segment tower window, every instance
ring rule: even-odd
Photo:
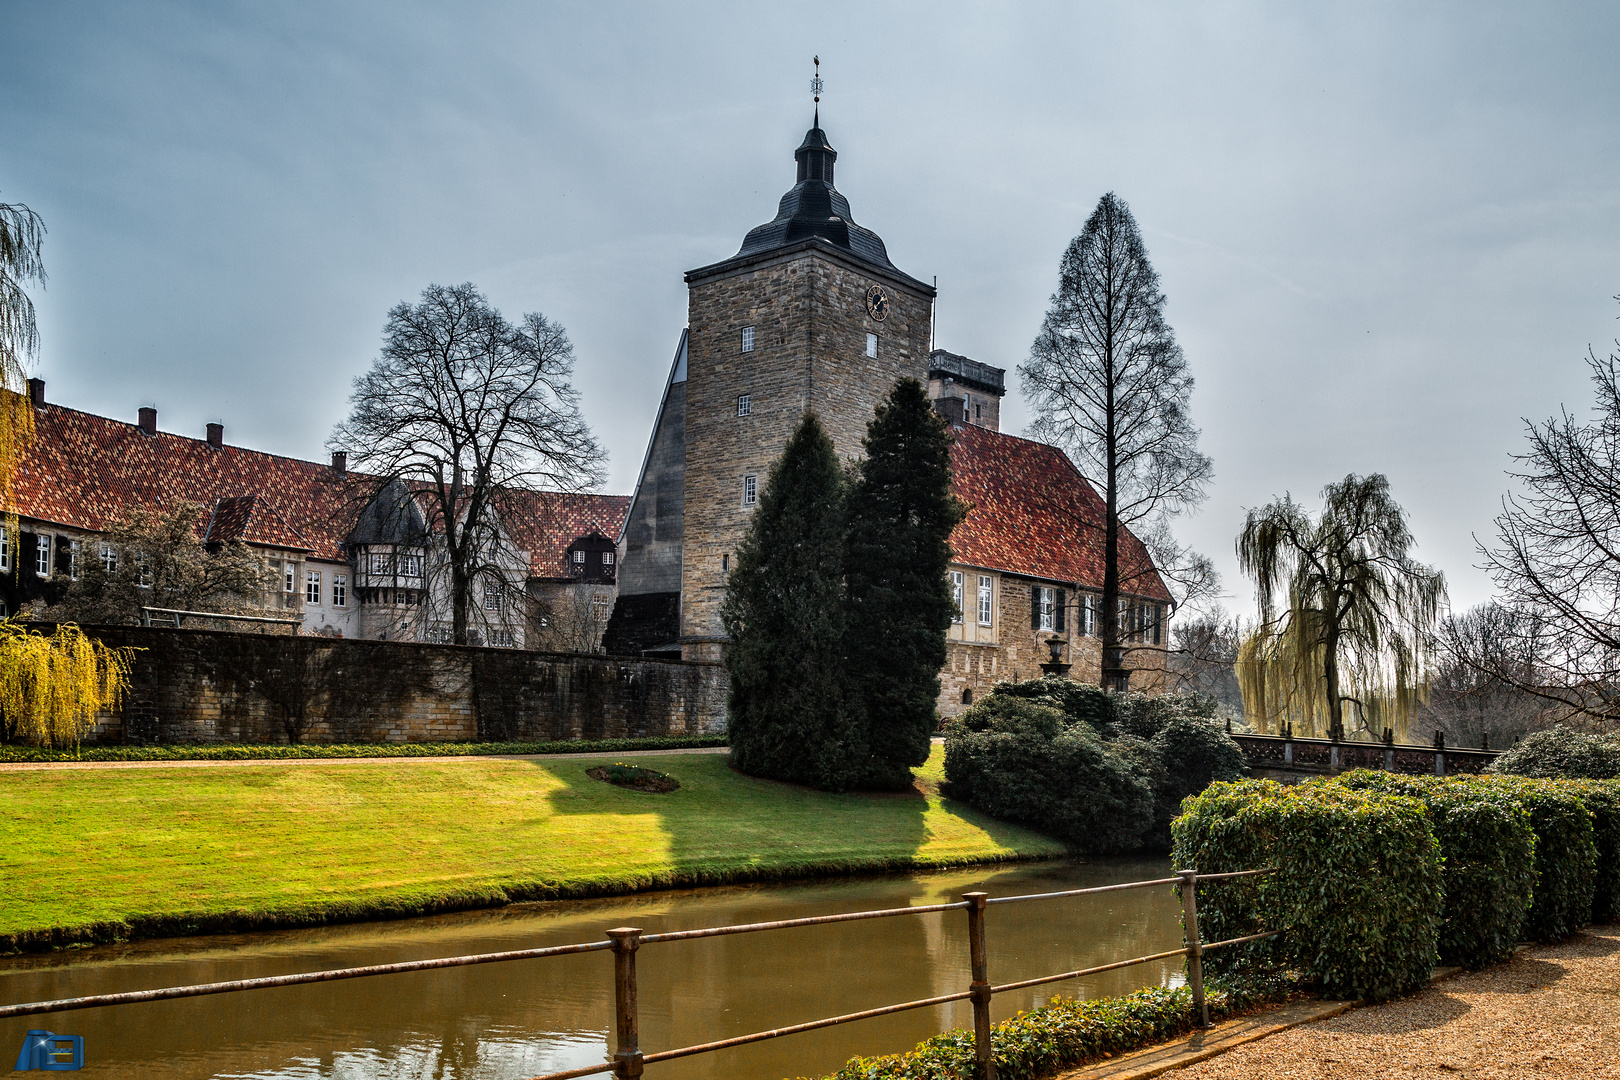
[[[722,562],[721,569],[723,574],[729,572],[729,553],[724,553],[722,556]]]
[[[876,358],[878,354],[878,335],[874,333],[868,333],[866,336],[866,356],[870,358]]]
[[[751,415],[751,394],[740,394],[737,400],[737,416],[741,417]]]
[[[604,567],[611,567],[614,563],[615,557],[615,553],[611,551],[606,551],[602,553],[602,563]]]
[[[757,503],[757,475],[750,474],[745,476],[743,482],[743,488],[742,501],[744,506],[751,506]]]
[[[755,326],[742,327],[741,338],[742,340],[741,351],[746,353],[754,350],[755,336]]]

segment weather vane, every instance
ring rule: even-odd
[[[823,90],[823,81],[819,74],[819,54],[812,58],[815,65],[815,73],[811,81],[811,88],[816,108],[816,117],[815,126],[819,127],[819,100]]]

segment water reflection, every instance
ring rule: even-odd
[[[610,954],[598,953],[60,1014],[0,1024],[0,1054],[32,1026],[86,1036],[88,1077],[382,1080],[513,1080],[604,1060],[613,1011]],[[1120,859],[801,884],[666,892],[611,900],[541,904],[391,923],[146,943],[0,961],[0,1001],[16,1002],[599,939],[609,926],[636,925],[650,932],[818,915],[864,908],[947,903],[973,888],[1004,896],[1166,876],[1164,860]],[[647,946],[639,955],[642,1046],[650,1052],[966,988],[969,964],[964,913],[942,913]],[[1168,888],[993,907],[986,917],[991,979],[1003,983],[1179,947],[1179,906]],[[651,1080],[821,1075],[857,1054],[900,1051],[939,1031],[972,1023],[966,1001],[652,1066]],[[997,1020],[1057,993],[1097,996],[1180,982],[1181,964],[1174,960],[999,996],[993,1005]]]

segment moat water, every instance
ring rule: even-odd
[[[604,952],[64,1013],[0,1022],[0,1054],[12,1054],[29,1027],[85,1037],[87,1063],[81,1077],[265,1080],[518,1080],[605,1060],[613,1020],[612,955]],[[631,925],[653,932],[955,901],[962,892],[983,888],[993,896],[1052,891],[1166,876],[1170,865],[1163,859],[1122,858],[821,882],[672,891],[610,900],[517,905],[500,910],[317,929],[146,942],[0,961],[0,1002],[11,1003],[597,940],[608,927]],[[648,1053],[964,989],[970,977],[965,913],[954,911],[645,946],[638,955],[641,1046]],[[986,914],[990,977],[999,984],[1180,947],[1179,905],[1169,887],[992,907]],[[646,1067],[649,1080],[815,1077],[834,1071],[852,1056],[903,1051],[939,1031],[971,1024],[971,1006],[962,1001]],[[1055,993],[1093,997],[1182,982],[1180,958],[996,997],[996,1020],[1039,1004]]]

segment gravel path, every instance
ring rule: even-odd
[[[1330,1020],[1303,1025],[1168,1074],[1177,1078],[1252,1078],[1475,1077],[1620,1077],[1620,925],[1593,927],[1560,945],[1538,946],[1500,966],[1446,980],[1417,995],[1380,1006],[1357,1009]]]
[[[73,769],[205,768],[275,765],[303,766],[314,765],[395,763],[404,764],[419,764],[487,761],[496,760],[535,760],[644,757],[689,754],[724,754],[730,752],[727,746],[567,754],[423,756],[389,756],[338,758],[267,758],[215,760],[83,761],[0,763],[0,772]]]

